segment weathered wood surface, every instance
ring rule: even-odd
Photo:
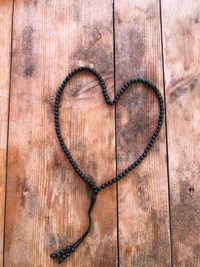
[[[134,169],[132,173],[118,185],[118,193],[119,241],[119,258],[120,266],[170,266],[170,248],[169,225],[168,194],[167,178],[166,155],[165,128],[163,127],[160,136],[147,157],[141,165]],[[141,77],[149,79],[159,87],[163,93],[163,82],[161,54],[161,45],[160,16],[159,2],[155,0],[139,1],[126,0],[128,1],[116,1],[115,8],[115,40],[116,48],[115,52],[116,64],[116,84],[117,88],[121,86],[122,82],[133,77]],[[144,148],[155,128],[157,123],[158,105],[155,95],[146,87],[137,85],[132,87],[123,99],[117,108],[117,154],[118,172],[127,166],[143,152]]]
[[[12,1],[5,1],[0,1],[0,67],[0,112],[0,171],[0,266],[3,266],[3,251],[4,229],[4,220],[5,202],[6,180],[6,168],[7,146],[7,139],[8,123],[9,101],[10,74],[11,48],[11,40],[12,18],[12,7],[13,9]]]
[[[200,1],[132,0],[104,1],[96,0],[38,1],[14,0],[14,10],[11,1],[1,0],[0,5],[0,19],[1,23],[0,36],[1,60],[0,82],[1,104],[0,139],[1,149],[0,158],[1,164],[0,189],[0,267],[58,266],[48,256],[54,250],[78,239],[87,225],[88,191],[84,184],[74,172],[60,149],[54,130],[53,115],[53,103],[56,90],[67,73],[75,67],[82,65],[94,66],[104,76],[111,97],[126,79],[138,76],[149,79],[157,85],[166,96],[167,123],[150,153],[143,163],[117,185],[113,185],[100,193],[92,213],[93,225],[87,240],[78,249],[62,266],[94,267],[98,266],[149,267],[154,266],[195,267],[200,266],[200,247],[199,224],[200,220],[199,147],[200,136],[199,121],[200,96],[199,83]],[[116,108],[110,107],[105,104],[98,84],[92,75],[77,75],[69,84],[62,99],[61,112],[61,125],[65,140],[75,158],[84,172],[93,177],[99,184],[112,177],[136,158],[140,154],[154,129],[157,120],[158,104],[153,93],[144,86],[133,86],[122,98]],[[9,127],[7,121],[10,101]],[[10,69],[10,51],[12,55],[12,64]],[[14,12],[12,32],[12,8]],[[11,52],[11,32],[13,43]],[[9,134],[7,151],[7,131]],[[9,90],[10,76],[11,80],[10,95]],[[7,163],[7,181],[5,180]],[[9,159],[6,164],[6,153]]]
[[[54,250],[78,239],[87,225],[87,212],[89,201],[85,185],[74,172],[62,153],[55,135],[52,108],[55,91],[65,76],[71,69],[80,65],[86,65],[95,66],[103,75],[106,80],[110,95],[114,93],[113,80],[113,46],[112,1],[105,1],[104,6],[100,0],[90,1],[28,1],[16,0],[14,7],[13,54],[11,93],[10,99],[11,103],[8,160],[6,220],[5,266],[25,267],[32,266],[57,266],[49,256]],[[81,75],[71,82],[63,97],[61,112],[61,124],[64,137],[75,158],[85,172],[94,177],[99,184],[115,175],[114,110],[105,105],[99,86],[92,76]],[[113,186],[99,195],[92,215],[94,223],[89,237],[66,262],[64,266],[116,266],[117,262],[116,196],[116,190]]]
[[[164,66],[166,89],[166,99],[168,139],[169,159],[170,194],[171,204],[172,236],[174,266],[189,267],[195,267],[200,266],[200,184],[199,180],[200,176],[200,158],[199,154],[200,146],[200,117],[199,113],[200,109],[200,1],[194,1],[162,0],[163,41],[164,49]]]

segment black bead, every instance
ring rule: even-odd
[[[149,146],[152,146],[153,143],[151,139],[148,143]]]
[[[63,139],[60,139],[60,144],[63,145],[64,143]]]
[[[89,185],[93,186],[93,182],[89,179],[88,180]]]
[[[57,98],[55,101],[54,107],[56,105],[58,108],[59,106],[59,100]]]
[[[59,87],[56,94],[56,98],[57,96],[60,100],[60,97],[62,93],[62,92]]]
[[[161,110],[163,110],[163,103],[161,101],[159,105]]]
[[[156,132],[159,133],[161,129],[161,126],[158,126]]]
[[[79,72],[83,69],[80,67],[79,67],[75,70],[78,72]]]
[[[139,159],[142,161],[144,158],[144,156],[142,154]]]
[[[105,101],[107,102],[105,103],[112,105],[112,101],[109,99]]]
[[[160,114],[159,117],[159,119],[163,119],[164,115],[163,117],[163,114]]]
[[[55,116],[55,113],[58,113],[56,115],[60,116],[59,115],[59,105],[55,105],[55,103],[59,103],[60,102],[55,102],[53,107],[54,113]]]
[[[75,248],[73,247],[71,247],[71,252],[74,252],[75,250]]]
[[[58,138],[61,136],[60,131],[57,131],[56,129],[56,134]]]
[[[120,91],[118,91],[117,95],[119,98],[122,94],[121,89]]]
[[[73,71],[76,73],[80,72],[79,71],[79,68],[77,68]]]
[[[59,105],[59,102],[55,102],[54,107],[54,108],[58,109]]]
[[[76,163],[76,166],[74,168],[77,174],[79,174],[79,168]]]
[[[143,157],[145,157],[147,156],[147,152],[143,152],[142,156],[143,154]]]
[[[56,255],[57,254],[53,253],[49,256],[54,259],[56,258]]]
[[[146,148],[148,149],[148,151],[151,149],[152,145],[150,145],[148,144]]]
[[[131,165],[132,169],[136,167],[135,163],[132,163]]]
[[[116,94],[115,99],[117,101],[118,101],[120,97],[117,95]],[[118,102],[116,102],[116,103],[117,103]]]
[[[132,167],[130,165],[128,168],[128,171],[131,171],[132,169]]]
[[[57,125],[58,124],[59,118],[58,117],[54,117],[54,121]]]

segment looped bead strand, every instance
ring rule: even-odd
[[[63,81],[59,88],[56,94],[54,106],[54,121],[56,134],[61,147],[65,155],[68,159],[77,175],[86,183],[89,188],[90,194],[90,205],[88,211],[88,216],[89,222],[88,226],[86,230],[80,238],[73,244],[50,255],[53,259],[57,260],[58,263],[62,263],[66,258],[70,256],[85,238],[89,232],[92,222],[91,218],[91,214],[98,192],[117,182],[123,178],[143,161],[149,152],[153,145],[161,129],[163,123],[164,115],[164,102],[161,94],[158,88],[154,84],[147,80],[142,78],[136,78],[128,80],[123,86],[117,93],[112,101],[109,97],[105,82],[100,74],[96,70],[96,69],[85,66],[83,66],[75,69],[70,72]],[[156,128],[141,155],[123,171],[99,186],[95,184],[95,182],[83,172],[74,159],[66,145],[62,136],[60,128],[59,115],[59,109],[61,97],[63,93],[66,86],[70,79],[80,72],[89,72],[97,78],[101,87],[103,96],[105,101],[108,105],[116,105],[120,99],[123,94],[128,90],[129,86],[134,84],[141,83],[149,87],[154,92],[157,97],[159,104],[159,113],[158,120]]]

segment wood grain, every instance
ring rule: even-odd
[[[191,1],[121,0],[115,1],[85,0],[69,1],[48,0],[42,1],[14,0],[13,47],[11,51],[11,39],[13,6],[12,1],[1,0],[0,5],[0,48],[1,53],[0,84],[1,103],[0,122],[0,161],[1,165],[0,182],[0,266],[3,266],[3,258],[4,210],[6,210],[5,227],[5,244],[4,267],[29,267],[58,266],[48,256],[54,250],[74,241],[79,237],[87,226],[88,190],[85,185],[74,172],[60,149],[54,130],[53,113],[53,103],[56,90],[68,71],[80,65],[95,66],[102,74],[108,86],[110,97],[114,96],[114,67],[116,90],[129,78],[140,76],[151,80],[163,91],[163,65],[165,79],[167,122],[167,131],[163,128],[157,142],[144,162],[118,184],[110,187],[100,193],[92,213],[93,221],[91,232],[87,239],[66,262],[64,266],[99,267],[103,266],[142,267],[170,266],[179,267],[200,267],[200,204],[200,185],[198,180],[200,175],[200,158],[198,152],[200,148],[199,110],[200,106],[200,55],[199,51],[200,35],[200,9],[198,0]],[[89,175],[99,184],[115,176],[116,166],[118,173],[131,163],[143,150],[157,122],[158,104],[153,93],[144,86],[133,86],[122,98],[116,108],[108,107],[104,102],[99,85],[92,75],[78,74],[67,87],[62,99],[61,112],[61,127],[66,142],[76,160],[85,173]],[[172,245],[170,239],[166,144],[168,145],[170,198],[171,211]],[[11,52],[12,54],[8,156],[8,163],[6,162],[9,103],[9,96]],[[5,184],[7,184],[6,204],[5,208]],[[113,52],[113,41],[115,46],[115,66]],[[113,31],[113,1],[114,5],[114,34]],[[163,47],[164,62],[162,62],[162,41]],[[6,165],[8,166],[6,183]]]
[[[0,11],[1,9],[0,16],[0,49],[1,53],[0,60],[0,108],[1,106],[0,113],[0,172],[0,266],[3,266],[3,251],[4,229],[4,220],[5,202],[6,168],[7,143],[8,118],[9,106],[9,93],[10,77],[11,43],[12,14],[12,7],[13,9],[12,1],[0,1]]]
[[[103,5],[101,0],[53,1],[38,1],[16,0],[14,8],[13,62],[12,67],[11,102],[8,163],[8,173],[6,227],[5,260],[5,267],[58,266],[49,257],[49,253],[62,246],[79,238],[87,224],[87,212],[89,201],[86,186],[74,172],[62,153],[55,135],[52,108],[55,91],[69,70],[80,65],[86,65],[95,66],[103,75],[108,86],[110,95],[113,96],[113,60],[112,1],[105,1]],[[114,118],[114,109],[105,105],[98,84],[91,75],[81,75],[73,79],[64,94],[61,111],[61,117],[62,131],[66,141],[74,157],[86,173],[94,178],[99,184],[115,175]],[[65,266],[79,266],[83,267],[96,266],[117,266],[116,200],[115,187],[113,186],[100,194],[92,215],[94,223],[90,235],[77,251],[66,261]]]
[[[169,169],[171,196],[172,230],[173,250],[174,266],[189,267],[195,267],[200,266],[200,186],[199,180],[200,174],[200,158],[199,154],[200,146],[200,118],[199,114],[200,106],[200,49],[199,45],[200,41],[200,5],[199,1],[168,1],[162,0],[162,7],[163,35],[164,57],[164,65],[166,85],[166,100],[169,156]]]
[[[169,212],[168,207],[168,189],[166,159],[166,149],[165,130],[163,127],[161,134],[144,162],[131,172],[130,175],[118,184],[119,240],[119,259],[120,266],[149,266],[170,266]],[[154,83],[163,91],[161,41],[159,2],[154,0],[143,1],[135,0],[128,0],[124,1],[115,1],[115,32],[116,84],[117,90],[121,86],[123,81],[139,76],[150,80]],[[118,172],[125,168],[142,153],[157,123],[158,111],[158,104],[154,95],[149,89],[138,85],[131,88],[129,92],[125,95],[117,107],[116,113],[117,123],[117,160]]]

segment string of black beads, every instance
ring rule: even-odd
[[[96,70],[96,69],[85,66],[79,67],[71,71],[66,77],[58,89],[56,94],[54,108],[54,116],[55,128],[58,140],[62,149],[72,166],[74,170],[90,187],[96,193],[101,190],[115,183],[120,180],[124,177],[142,162],[152,147],[160,131],[161,127],[163,123],[164,115],[164,101],[159,89],[152,83],[146,79],[138,78],[128,80],[123,86],[117,93],[113,100],[111,100],[108,94],[105,82],[100,74]],[[95,182],[90,179],[80,168],[65,144],[60,130],[59,117],[59,106],[62,94],[69,80],[79,72],[89,72],[95,76],[99,82],[102,89],[103,96],[106,103],[110,105],[116,105],[122,95],[128,90],[129,86],[134,84],[141,83],[146,85],[152,90],[153,90],[158,99],[159,105],[159,115],[157,124],[156,128],[149,141],[142,154],[131,164],[125,170],[121,172],[111,179],[104,183],[99,186],[96,185]]]
[[[88,215],[89,223],[87,228],[80,238],[76,242],[69,246],[65,248],[55,252],[50,255],[53,259],[57,260],[58,263],[62,263],[66,258],[70,256],[86,237],[90,231],[91,223],[91,215],[92,209],[96,200],[97,193],[101,190],[115,183],[124,177],[144,160],[154,143],[160,131],[163,122],[164,112],[164,106],[163,99],[159,90],[156,86],[149,81],[141,78],[133,79],[128,80],[118,92],[112,101],[109,97],[105,83],[102,77],[94,68],[86,67],[78,67],[68,74],[58,89],[55,99],[54,110],[54,116],[55,128],[58,140],[62,149],[72,166],[74,170],[87,184],[90,188],[90,205],[88,211]],[[78,73],[85,71],[92,73],[98,80],[102,89],[103,96],[106,103],[110,105],[116,105],[122,95],[128,90],[129,86],[133,84],[142,83],[146,85],[153,90],[156,95],[158,99],[159,105],[160,110],[158,119],[157,126],[142,154],[129,166],[120,173],[113,178],[102,184],[98,186],[85,174],[83,172],[73,158],[65,143],[61,133],[59,119],[59,107],[62,94],[68,82],[72,77]]]

